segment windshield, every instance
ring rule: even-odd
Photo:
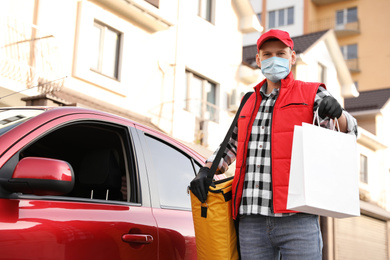
[[[13,109],[1,110],[0,108],[0,135],[1,135],[25,121],[40,114],[44,112],[44,110],[40,109]]]

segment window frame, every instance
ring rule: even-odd
[[[97,68],[90,67],[91,70],[95,72],[118,81],[121,81],[121,69],[120,71],[121,65],[121,51],[123,47],[122,44],[123,33],[111,27],[96,19],[95,18],[93,27],[98,27],[102,30],[99,38],[98,49],[98,64]],[[110,75],[106,74],[103,70],[103,65],[105,62],[104,58],[106,53],[105,45],[107,42],[107,38],[106,36],[108,31],[115,33],[117,35],[118,39],[116,43],[114,69],[113,67],[114,75]]]
[[[351,44],[340,46],[340,49],[342,53],[345,60],[349,60],[358,59],[358,45],[357,43],[355,44]],[[351,50],[353,50],[353,48],[351,48],[355,46],[356,46],[356,53],[355,51],[351,52]],[[350,55],[351,53],[352,57],[350,57]]]
[[[207,21],[212,24],[215,24],[215,0],[198,0],[197,5],[197,15]],[[205,10],[205,14],[204,12]]]
[[[189,70],[186,70],[185,99],[185,105],[184,109],[189,112],[195,114],[198,119],[203,120],[207,120],[212,121],[218,123],[219,121],[219,109],[218,98],[219,85],[215,82],[207,78],[200,75]],[[194,84],[191,84],[193,78],[197,78],[202,82],[201,99],[200,103],[201,110],[199,116],[196,112],[192,111],[190,107],[191,97],[189,96],[190,90]],[[207,88],[207,84],[214,86],[215,90],[215,104],[208,101]],[[208,110],[214,110],[214,117],[210,116],[208,117],[204,116],[210,111]]]
[[[196,175],[197,171],[196,172],[197,167],[201,167],[201,165],[192,155],[188,153],[184,150],[179,145],[177,146],[169,141],[162,138],[156,135],[146,131],[139,130],[143,140],[143,145],[144,153],[146,154],[145,159],[147,160],[148,170],[148,176],[150,180],[150,186],[153,192],[151,192],[152,200],[153,207],[158,207],[162,209],[189,211],[191,211],[191,207],[190,203],[185,207],[181,207],[173,205],[166,205],[161,202],[161,196],[159,183],[159,179],[158,172],[155,168],[156,168],[152,158],[150,146],[148,138],[152,139],[168,147],[187,158],[192,168],[193,174],[194,172],[193,179]],[[188,191],[184,190],[183,192],[187,192],[188,197],[189,195]],[[171,163],[176,163],[172,161]],[[188,183],[189,185],[190,179]]]
[[[123,167],[125,167],[124,177],[126,175],[126,200],[109,200],[81,197],[73,196],[71,194],[62,195],[40,196],[29,194],[21,194],[11,193],[18,198],[37,200],[47,200],[45,199],[67,202],[82,202],[103,204],[126,205],[130,204],[131,205],[142,206],[142,199],[140,187],[140,180],[136,165],[137,161],[135,155],[135,148],[133,142],[133,138],[130,132],[129,126],[93,119],[81,119],[63,123],[38,136],[31,142],[24,146],[6,162],[7,167],[2,167],[1,171],[6,170],[8,172],[0,172],[3,175],[9,176],[6,178],[11,178],[13,172],[8,169],[13,169],[20,160],[26,156],[21,155],[33,146],[33,145],[57,131],[61,131],[65,128],[76,127],[100,128],[99,131],[106,132],[117,135],[120,140],[123,156]],[[62,160],[62,158],[56,158],[56,156],[49,156],[52,158]],[[75,182],[77,178],[77,173],[75,173]],[[43,156],[39,156],[37,157],[50,158]],[[71,164],[73,169],[75,167]]]
[[[122,82],[121,76],[121,72],[125,62],[122,58],[124,52],[127,45],[127,32],[129,32],[128,23],[115,15],[87,1],[80,1],[78,4],[78,13],[76,27],[76,35],[75,39],[76,43],[74,57],[72,76],[76,77],[100,87],[111,91],[114,93],[126,96],[127,94],[125,86]],[[97,20],[113,29],[122,33],[120,44],[121,46],[119,56],[119,80],[109,77],[95,71],[91,70],[91,52],[90,48],[91,34],[91,29],[94,25],[94,20]]]
[[[359,163],[359,178],[360,182],[364,184],[368,184],[368,156],[364,155],[365,154],[360,154]]]
[[[349,23],[357,22],[358,20],[358,8],[356,7],[348,7],[350,8],[339,9],[341,10],[336,10],[336,16],[335,21],[337,26],[345,25]],[[356,19],[350,20],[349,19],[349,18],[351,14],[350,11],[352,10],[356,10],[356,15],[351,17],[353,17]],[[341,14],[341,16],[338,15]],[[340,18],[342,19],[339,19]]]
[[[268,11],[268,27],[269,29],[274,28],[292,25],[295,23],[295,18],[294,13],[295,9],[293,5],[292,7],[288,7],[274,10]],[[283,17],[280,17],[282,13]]]

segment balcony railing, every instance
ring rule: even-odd
[[[354,22],[341,24],[336,24],[335,19],[336,18],[325,18],[327,19],[323,19],[316,21],[310,23],[309,28],[310,32],[314,32],[326,30],[330,29],[334,29],[336,36],[339,37],[349,36],[353,35],[360,34],[360,25],[359,20]]]
[[[28,88],[40,85],[39,90],[42,93],[47,93],[61,88],[63,84],[63,80],[57,80],[64,77],[62,70],[62,65],[60,61],[58,46],[53,35],[43,33],[36,26],[24,24],[14,19],[9,18],[5,24],[0,24],[0,76],[13,81],[18,82],[24,85]]]
[[[355,73],[360,72],[359,63],[357,58],[355,59],[349,59],[345,60],[346,64],[350,71],[350,72]]]

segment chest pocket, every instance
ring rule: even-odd
[[[304,102],[296,102],[292,103],[289,103],[280,107],[277,112],[279,117],[281,117],[284,122],[288,122],[287,124],[283,124],[290,130],[293,129],[295,125],[302,125],[302,122],[306,122],[311,123],[313,116],[313,109],[312,105],[310,105]]]

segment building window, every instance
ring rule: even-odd
[[[91,51],[94,55],[91,57],[95,58],[91,60],[91,70],[102,74],[111,78],[119,80],[119,65],[120,58],[121,40],[122,34],[106,25],[95,20],[94,25],[92,29],[92,33],[91,46],[90,44]]]
[[[347,24],[349,23],[356,22],[358,21],[357,12],[357,7],[352,7],[354,8],[350,8],[336,11],[336,24],[339,25]]]
[[[345,60],[347,65],[349,69],[353,71],[357,71],[359,70],[358,57],[358,45],[356,44],[350,44],[352,45],[348,45],[342,46],[340,48]]]
[[[368,161],[367,156],[360,154],[360,181],[367,184],[368,182]]]
[[[358,48],[357,44],[353,44],[349,45],[341,46],[341,50],[343,54],[345,60],[353,59],[357,59],[357,54]]]
[[[271,28],[283,26],[290,25],[294,24],[294,7],[290,7],[290,8],[281,9],[268,12],[268,27]]]
[[[291,25],[294,24],[294,7],[289,7],[291,8],[287,8],[287,25]]]
[[[270,11],[268,14],[269,22],[268,26],[270,27],[268,28],[272,28],[276,27],[276,11]]]
[[[217,85],[214,83],[191,72],[187,71],[186,74],[186,102],[185,109],[190,112],[194,114],[201,120],[210,120],[216,122],[218,118],[217,115],[216,97],[217,95]]]
[[[214,23],[214,0],[198,0],[198,8],[197,12],[199,16],[208,21],[211,23]]]

